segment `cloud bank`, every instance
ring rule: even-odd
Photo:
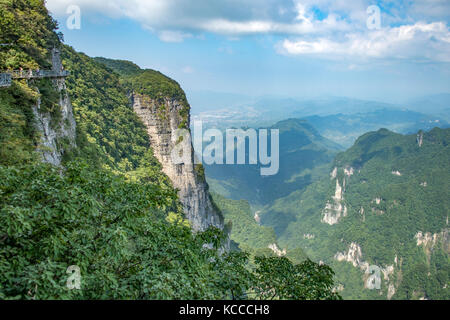
[[[138,22],[145,28],[157,34],[163,42],[181,42],[202,33],[211,33],[234,37],[250,35],[276,35],[283,39],[275,46],[278,53],[296,56],[313,55],[328,59],[333,59],[345,57],[355,59],[379,59],[386,58],[449,62],[450,58],[450,38],[448,24],[450,12],[450,0],[386,0],[376,2],[382,13],[380,30],[368,30],[366,23],[368,17],[366,10],[374,2],[366,0],[213,0],[47,0],[47,8],[58,17],[65,15],[68,5],[78,5],[84,14],[94,13],[114,18],[128,18]]]
[[[331,59],[339,59],[345,56],[349,58],[374,58],[411,59],[419,62],[432,60],[444,62],[450,62],[450,33],[448,27],[441,22],[427,24],[423,23],[417,23],[413,25],[407,25],[364,33],[347,33],[342,41],[338,41],[322,38],[310,41],[285,39],[278,48],[278,52],[285,54],[298,55],[309,55],[322,56]]]

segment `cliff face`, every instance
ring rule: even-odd
[[[179,198],[184,208],[184,211],[191,224],[194,231],[202,231],[206,229],[210,226],[214,226],[223,229],[224,225],[223,217],[213,205],[208,191],[208,187],[203,175],[201,173],[203,169],[193,163],[194,155],[192,144],[188,144],[188,151],[190,154],[190,162],[182,164],[174,164],[171,158],[171,152],[179,140],[176,131],[181,126],[189,127],[189,115],[182,116],[185,107],[183,103],[174,99],[167,98],[156,100],[144,95],[133,93],[131,96],[131,102],[134,110],[146,126],[150,138],[150,142],[155,156],[161,164],[164,172],[172,182],[174,188],[178,189]],[[189,141],[191,141],[189,132]]]
[[[60,107],[60,115],[59,119],[53,119],[56,117],[49,113],[41,111],[41,103],[40,98],[32,110],[35,118],[35,126],[40,135],[40,144],[38,150],[41,153],[43,161],[57,166],[61,165],[62,159],[66,148],[75,148],[76,130],[76,126],[71,103],[66,90],[65,79],[59,79],[53,80],[53,85],[60,95],[59,105]]]
[[[332,180],[336,179],[336,185],[335,194],[332,198],[332,201],[327,201],[325,208],[322,211],[322,217],[321,221],[330,225],[338,224],[342,218],[347,216],[348,211],[347,206],[343,203],[344,199],[343,195],[345,191],[346,183],[354,173],[354,168],[348,167],[342,168],[342,171],[344,174],[342,180],[342,187],[339,181],[338,174],[339,169],[336,166],[330,174]]]
[[[361,269],[364,273],[363,278],[364,284],[364,288],[372,290],[376,288],[376,282],[381,288],[381,284],[384,280],[384,284],[387,289],[385,291],[387,299],[390,300],[396,292],[396,287],[394,273],[402,268],[397,264],[399,264],[397,255],[394,259],[394,264],[381,267],[374,265],[370,265],[368,261],[363,261],[363,256],[361,246],[355,242],[352,242],[346,251],[342,252],[338,252],[334,255],[334,259],[341,262],[350,262],[353,266],[353,267]]]

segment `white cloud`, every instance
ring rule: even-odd
[[[446,0],[416,0],[411,2],[410,13],[413,15],[425,16],[436,19],[444,19],[449,17],[450,13],[450,1]]]
[[[321,38],[309,41],[303,40],[294,40],[286,39],[277,47],[280,53],[295,55],[315,55],[330,59],[335,59],[344,57],[355,58],[390,58],[399,59],[432,60],[450,62],[450,33],[448,27],[442,21],[428,24],[422,23],[417,23],[413,25],[406,25],[394,28],[387,28],[380,30],[363,33],[351,33],[346,35],[342,41],[336,41],[325,38]]]
[[[164,14],[169,8],[170,1],[160,0],[80,0],[47,0],[47,8],[53,13],[57,15],[61,15],[65,13],[66,9],[69,5],[76,5],[80,7],[83,12],[94,12],[115,17],[120,17],[124,16],[137,19],[138,18],[146,16],[149,18],[156,17],[157,15]]]
[[[234,21],[219,19],[206,21],[195,25],[198,28],[210,32],[222,34],[233,35],[258,34],[283,34],[288,35],[317,34],[325,32],[350,30],[350,25],[346,22],[342,20],[338,20],[336,16],[332,15],[323,20],[312,23],[309,19],[305,19],[300,22],[294,23],[279,23],[271,21],[258,20],[242,21]]]
[[[192,36],[192,34],[180,32],[178,31],[170,31],[164,30],[166,31],[160,31],[158,35],[160,40],[166,42],[176,42],[174,43],[182,42],[187,38],[191,38]]]
[[[188,38],[195,37],[206,32],[224,35],[229,39],[239,38],[246,35],[275,34],[287,37],[278,47],[280,53],[295,55],[320,55],[324,57],[343,56],[369,58],[406,58],[449,61],[449,32],[447,26],[450,14],[450,0],[381,0],[377,2],[381,9],[381,30],[373,31],[367,30],[366,23],[368,17],[366,10],[369,5],[374,3],[370,0],[213,0],[47,0],[47,7],[59,17],[64,17],[67,7],[72,4],[80,6],[83,15],[92,13],[110,17],[133,19],[152,32],[165,42],[181,42]]]
[[[340,30],[349,28],[348,22],[332,13],[324,21],[315,21],[313,15],[310,11],[311,1],[305,1],[305,6],[296,0],[268,0],[264,1],[258,0],[248,0],[244,2],[237,0],[110,0],[47,0],[47,6],[51,12],[58,16],[64,15],[67,7],[72,4],[80,7],[83,13],[95,13],[113,17],[126,17],[137,21],[150,30],[173,30],[185,33],[191,33],[195,31],[205,31],[230,35],[270,33],[295,34],[314,33]]]
[[[357,28],[365,25],[367,17],[366,10],[368,6],[373,4],[373,0],[245,0],[109,0],[47,0],[47,7],[57,15],[64,15],[69,5],[78,5],[84,13],[93,12],[114,17],[127,17],[135,20],[149,28],[165,30],[200,29],[207,25],[209,31],[211,22],[217,22],[222,25],[217,28],[219,32],[236,33],[268,32],[279,29],[289,33],[297,33],[299,29],[317,30],[320,23],[315,14],[318,10],[327,16],[332,15],[339,20],[345,21]],[[387,22],[392,21],[400,22],[423,21],[430,23],[449,19],[450,1],[446,0],[379,0],[378,4],[384,13]],[[285,27],[275,27],[280,25]]]

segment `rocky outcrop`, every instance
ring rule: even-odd
[[[433,234],[429,232],[418,231],[415,236],[417,246],[422,246],[428,258],[430,258],[432,251],[437,244],[442,244],[444,251],[450,254],[450,239],[448,234],[450,229],[446,228],[442,232]]]
[[[333,225],[338,223],[341,218],[347,216],[347,208],[343,202],[343,188],[340,184],[338,179],[336,179],[336,187],[334,196],[332,197],[332,201],[328,201],[322,213],[322,217],[321,221],[328,224]],[[344,182],[345,184],[345,179]]]
[[[337,224],[342,218],[347,216],[348,212],[348,209],[344,201],[344,195],[347,185],[351,178],[358,171],[351,166],[348,165],[340,168],[334,167],[330,175],[331,180],[336,180],[336,184],[334,196],[330,197],[332,199],[327,201],[325,207],[322,211],[322,215],[321,222],[331,225]]]
[[[354,168],[352,167],[348,167],[344,168],[344,174],[349,177],[353,175],[354,173]]]
[[[67,149],[76,147],[76,125],[70,100],[66,90],[65,80],[63,78],[53,80],[54,87],[60,94],[59,106],[61,108],[58,113],[57,119],[55,119],[56,115],[41,111],[41,101],[39,98],[37,103],[32,109],[35,119],[35,126],[40,136],[40,142],[37,150],[42,156],[42,161],[52,164],[56,166],[60,166],[62,161],[63,156]]]
[[[424,136],[423,131],[419,131],[417,135],[417,136],[416,140],[419,147],[422,147],[423,143],[423,140]]]
[[[255,222],[256,221],[259,225],[261,222],[261,216],[260,218],[259,213],[261,213],[261,211],[256,211],[254,215]]]
[[[415,238],[417,241],[417,246],[421,246],[428,247],[428,246],[433,247],[436,243],[437,239],[439,235],[437,234],[432,234],[428,232],[426,233],[422,233],[424,232],[420,231],[416,233]]]
[[[176,130],[183,126],[189,129],[189,113],[185,111],[187,107],[183,102],[168,98],[161,98],[156,100],[144,95],[134,93],[130,96],[133,109],[147,127],[150,143],[155,156],[162,165],[162,171],[168,176],[172,183],[174,188],[178,189],[178,195],[184,209],[186,216],[190,222],[194,231],[202,231],[213,225],[223,230],[224,225],[223,215],[213,206],[208,190],[208,186],[205,180],[202,166],[194,164],[194,154],[191,139],[190,132],[188,132],[188,136],[183,138],[187,144],[189,156],[189,161],[179,164],[173,163],[171,155],[172,151],[177,144],[180,143],[180,138]]]
[[[398,266],[398,258],[399,257],[395,256],[393,265],[389,265],[385,267],[380,267],[371,265],[366,261],[363,260],[362,250],[359,244],[352,242],[348,247],[347,251],[342,252],[338,252],[334,255],[334,259],[340,262],[347,262],[351,263],[354,267],[359,269],[364,272],[363,279],[364,283],[364,287],[368,289],[374,289],[373,284],[369,281],[376,279],[381,285],[381,274],[383,275],[383,279],[387,287],[386,295],[387,299],[391,299],[396,292],[396,288],[393,282],[394,282],[393,276],[395,271],[394,266]]]
[[[333,292],[338,292],[336,293],[342,292],[345,288],[343,284],[339,284],[332,289]]]
[[[371,212],[377,215],[381,215],[385,214],[385,211],[377,207],[372,207],[371,210]],[[372,200],[372,202],[378,206],[384,201],[382,198],[378,197]],[[395,201],[394,202],[395,204]]]
[[[364,207],[361,206],[359,213],[361,214],[362,221],[365,222],[365,211]]]
[[[359,267],[364,270],[368,269],[369,265],[367,262],[363,262],[362,259],[362,251],[360,246],[356,243],[351,243],[349,246],[348,250],[345,252],[339,252],[335,254],[334,259],[341,262],[343,261],[350,262],[355,267]]]
[[[272,250],[277,256],[281,257],[286,255],[287,253],[286,249],[281,250],[276,243],[275,243],[268,245],[268,248]]]
[[[396,292],[396,290],[394,284],[390,283],[388,286],[387,299],[390,300]]]

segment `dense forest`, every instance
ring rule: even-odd
[[[42,0],[0,0],[0,40],[9,45],[0,47],[0,70],[4,72],[17,69],[51,69],[51,49],[58,47],[62,53],[64,67],[71,72],[66,80],[67,92],[58,91],[51,80],[14,80],[12,86],[0,90],[0,299],[323,299],[337,299],[341,297],[334,290],[333,270],[326,265],[315,263],[298,253],[296,260],[255,252],[248,253],[237,247],[231,251],[220,250],[228,235],[213,227],[203,232],[193,233],[180,205],[177,195],[153,154],[146,129],[129,105],[128,94],[130,90],[159,99],[178,99],[185,103],[182,114],[188,124],[189,106],[184,93],[176,82],[153,70],[142,70],[131,63],[119,63],[121,70],[105,60],[91,58],[62,43],[63,36],[57,32],[57,23],[49,15]],[[38,152],[42,133],[36,128],[33,107],[40,102],[41,110],[53,118],[52,126],[60,126],[61,110],[58,101],[66,92],[71,99],[76,125],[75,146],[63,140],[58,142],[64,155],[61,168],[42,162]],[[79,266],[81,278],[81,290],[71,290],[67,285],[69,266]],[[234,231],[239,233],[239,218]],[[274,234],[267,228],[267,238]]]
[[[449,299],[448,287],[450,276],[448,225],[450,178],[449,157],[450,129],[437,129],[412,135],[397,134],[384,129],[362,135],[350,149],[337,155],[329,169],[330,175],[314,183],[305,190],[300,190],[284,198],[277,200],[274,205],[261,213],[281,218],[287,214],[295,215],[295,220],[289,223],[287,228],[277,235],[280,244],[289,248],[301,247],[312,259],[322,260],[331,265],[336,272],[337,282],[343,285],[342,296],[347,299],[386,299],[387,295],[393,299]],[[333,224],[323,222],[326,204],[334,201],[337,182],[342,190],[342,205],[346,212]],[[364,269],[365,263],[379,267],[387,275],[382,274],[381,290],[369,290],[365,287],[367,276]],[[351,257],[349,248],[358,249],[362,250]],[[347,256],[343,261],[337,261],[340,252]],[[283,222],[273,218],[267,221]]]

